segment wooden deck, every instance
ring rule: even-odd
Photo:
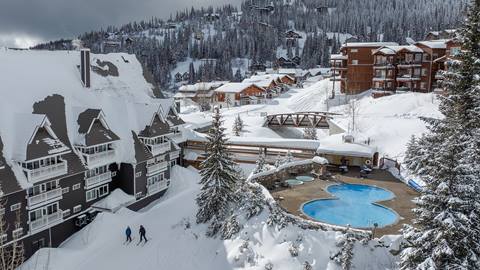
[[[395,194],[395,198],[387,201],[380,202],[378,203],[392,209],[400,216],[400,220],[395,224],[382,228],[377,229],[375,236],[377,237],[388,234],[398,234],[404,223],[410,223],[415,214],[411,211],[415,206],[412,201],[418,194],[417,192],[395,178],[388,172],[381,170],[376,170],[370,175],[368,179],[363,179],[359,178],[359,169],[352,168],[350,172],[344,175],[336,174],[331,181],[316,180],[312,182],[305,183],[302,185],[291,188],[278,189],[271,191],[272,196],[278,200],[281,206],[291,213],[307,219],[311,219],[301,212],[301,207],[303,203],[311,200],[325,198],[332,198],[331,194],[325,191],[330,184],[342,183],[363,184],[372,185],[387,189]],[[277,199],[282,196],[282,200]]]

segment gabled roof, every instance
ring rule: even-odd
[[[167,122],[173,126],[179,126],[185,124],[185,122],[179,117],[177,112],[175,108],[172,106],[169,111],[167,115]]]
[[[374,47],[393,46],[397,46],[400,44],[393,42],[349,42],[351,43],[346,43],[341,46],[341,48],[350,48],[369,47]]]
[[[166,120],[165,119],[161,105],[158,110],[152,116],[152,118],[150,122],[146,125],[144,129],[139,132],[138,135],[140,137],[155,137],[165,135],[169,133],[170,133],[170,127]]]
[[[348,56],[347,55],[337,54],[331,54],[330,59],[333,60],[347,60],[348,58]]]
[[[412,45],[405,45],[403,46],[384,46],[371,53],[374,54],[378,54],[380,53],[386,55],[394,55],[400,52],[405,51],[406,51],[414,53],[423,53],[423,50],[420,48],[416,46]]]
[[[239,93],[243,91],[247,88],[253,86],[261,89],[265,91],[262,87],[260,87],[253,83],[247,82],[244,82],[240,83],[229,83],[222,86],[216,89],[215,92],[232,93]]]
[[[415,44],[420,44],[430,48],[433,49],[446,49],[446,43],[450,40],[433,40],[429,41],[420,41]]]
[[[88,109],[79,114],[77,122],[79,126],[78,131],[79,135],[79,139],[75,143],[79,145],[85,146],[89,146],[101,144],[116,141],[120,139],[113,131],[111,131],[105,119],[105,116],[102,110],[96,109]]]
[[[219,87],[224,84],[228,83],[228,81],[215,81],[211,82],[199,82],[192,85],[184,85],[180,87],[179,88],[179,92],[194,92],[201,91],[212,90]]]
[[[51,128],[51,123],[46,115],[36,114],[16,114],[15,125],[16,140],[13,152],[13,158],[17,161],[23,161],[35,159],[61,153],[67,153],[71,150],[62,142],[58,138]]]

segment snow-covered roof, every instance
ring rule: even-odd
[[[133,202],[135,201],[135,196],[126,194],[123,190],[122,190],[118,188],[114,190],[108,195],[108,196],[97,202],[92,205],[95,208],[108,211],[115,212],[122,207],[128,205]]]
[[[432,40],[430,41],[420,41],[416,43],[419,44],[420,44],[433,49],[446,49],[446,43],[450,40]]]
[[[422,49],[416,46],[412,45],[405,45],[403,46],[385,46],[378,49],[373,52],[372,54],[382,53],[388,55],[394,55],[403,50],[416,53],[422,53],[423,51]]]
[[[341,46],[342,48],[346,48],[367,47],[373,47],[392,46],[397,46],[400,44],[393,42],[348,42],[350,43],[346,43]]]
[[[215,92],[232,93],[239,93],[246,89],[247,88],[252,86],[256,86],[254,83],[248,83],[241,82],[243,83],[228,83],[223,85],[215,90]],[[258,86],[257,87],[264,89]]]
[[[342,136],[344,135],[342,134],[331,135],[320,140],[320,144],[317,150],[317,154],[322,154],[343,155],[348,156],[359,157],[372,158],[377,149],[370,146],[362,144],[356,143],[350,143],[344,142]]]
[[[229,82],[227,81],[215,81],[211,82],[199,82],[192,85],[184,85],[178,88],[179,92],[190,92],[205,91],[212,90],[221,86]]]
[[[330,57],[331,60],[347,60],[348,58],[348,56],[347,55],[337,54],[332,54]]]
[[[117,162],[135,163],[134,144],[131,131],[140,131],[152,118],[153,113],[161,106],[166,114],[173,101],[169,99],[157,99],[153,93],[155,86],[149,83],[144,76],[144,70],[135,55],[122,53],[100,54],[91,54],[91,88],[85,88],[81,81],[78,66],[80,62],[80,52],[76,51],[0,50],[0,71],[2,75],[0,91],[0,131],[4,145],[4,156],[9,164],[15,159],[21,159],[24,155],[18,155],[26,146],[24,136],[31,136],[34,129],[41,117],[37,116],[27,116],[32,121],[26,120],[18,121],[16,115],[20,113],[31,114],[34,109],[34,104],[53,96],[60,96],[63,101],[57,108],[52,108],[52,114],[64,116],[66,120],[66,129],[68,134],[55,134],[61,138],[66,138],[70,141],[63,141],[67,146],[74,142],[78,132],[78,111],[73,108],[79,107],[86,108],[100,108],[108,117],[108,124],[111,130],[121,138],[117,146]],[[117,72],[104,73],[94,71],[95,67],[102,70],[109,69],[114,66]],[[149,106],[152,110],[137,110],[142,106]],[[100,66],[96,63],[102,63],[108,62],[112,65]]]

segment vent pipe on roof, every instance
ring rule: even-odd
[[[81,75],[81,79],[84,86],[84,87],[89,88],[90,86],[90,49],[85,49],[85,48],[80,50],[81,62],[80,69]]]

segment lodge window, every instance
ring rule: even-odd
[[[422,58],[422,54],[415,54],[414,57],[414,61],[417,62],[421,62]]]
[[[108,185],[103,185],[105,186],[102,186],[97,189],[98,197],[102,197],[108,194],[109,188],[108,190]]]
[[[34,161],[30,162],[25,162],[21,163],[21,166],[24,168],[31,170],[35,169],[39,169],[39,168],[57,164],[62,162],[61,158],[60,156],[56,156],[54,157],[50,157],[39,160]]]
[[[62,189],[62,194],[68,193],[69,191],[69,187],[66,187]]]
[[[44,238],[42,238],[36,241],[32,242],[32,248],[33,250],[37,250],[45,247],[45,242]]]
[[[72,190],[75,190],[80,189],[81,185],[80,183],[76,183],[78,184],[74,184],[72,187]]]
[[[86,192],[86,201],[88,202],[96,199],[97,197],[97,193],[95,189],[91,190],[90,190]]]
[[[414,76],[420,76],[421,72],[421,69],[417,68],[415,69],[414,70]]]
[[[103,165],[105,166],[102,166],[95,168],[91,170],[86,171],[85,174],[86,178],[89,178],[106,173],[107,171],[108,173],[108,169],[107,165]]]
[[[23,228],[19,228],[15,230],[12,233],[13,238],[16,239],[22,236],[23,234]]]
[[[358,65],[358,60],[354,59],[352,59],[352,65]]]
[[[12,212],[20,209],[21,207],[21,203],[15,203],[17,204],[12,204],[10,207],[10,211],[12,211]]]
[[[44,217],[44,216],[48,216],[58,212],[59,211],[58,206],[58,202],[41,208],[39,208],[29,212],[29,220],[30,222],[35,221]]]
[[[141,192],[138,192],[138,194],[137,192],[135,196],[137,199],[142,197],[143,193]]]
[[[358,51],[358,49],[354,48],[352,49],[351,50],[352,53],[357,53]]]
[[[143,172],[137,172],[135,175],[135,177],[141,177],[142,173]]]
[[[151,177],[147,178],[147,186],[153,185],[154,184],[158,182],[164,181],[165,177],[163,171],[162,173],[155,175]]]
[[[82,205],[78,205],[73,208],[73,212],[76,213],[80,212],[82,208]]]
[[[60,188],[58,179],[53,181],[47,182],[42,184],[36,185],[28,189],[28,194],[29,196],[33,196],[46,192],[59,188]]]
[[[65,218],[69,216],[70,216],[71,212],[71,210],[69,209],[65,210],[64,210],[62,214],[62,217]]]
[[[426,89],[426,83],[425,82],[421,82],[420,84],[420,88],[422,89]]]

